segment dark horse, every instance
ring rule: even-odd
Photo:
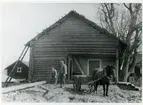
[[[96,70],[96,68],[93,72],[92,77],[93,80],[99,80],[93,84],[94,88],[94,93],[96,91],[97,94],[97,89],[98,85],[103,85],[103,94],[104,96],[108,96],[108,89],[110,82],[110,81],[113,76],[113,80],[115,80],[115,70],[114,72],[115,68],[111,65],[107,65],[103,70]]]

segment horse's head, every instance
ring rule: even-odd
[[[110,65],[111,69],[111,73],[113,77],[113,78],[115,82],[116,76],[116,72],[115,74],[116,68],[114,66]]]
[[[114,66],[110,65],[107,65],[106,68],[106,75],[111,78],[112,75],[113,77],[114,80],[115,78],[115,70],[116,70]]]

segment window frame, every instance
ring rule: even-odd
[[[17,73],[21,73],[22,71],[22,67],[18,67],[17,69]]]
[[[92,61],[99,61],[99,68],[101,68],[101,59],[88,59],[87,64],[87,75],[89,75],[89,62]]]

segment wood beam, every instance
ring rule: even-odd
[[[116,53],[96,53],[92,52],[94,53],[88,52],[68,52],[67,55],[70,54],[91,54],[96,55],[94,54],[106,55],[116,55]]]
[[[74,58],[75,62],[79,69],[82,75],[84,75],[83,69],[81,67],[79,63],[75,57]]]
[[[1,89],[3,90],[2,93],[4,94],[10,92],[21,90],[33,87],[39,85],[45,84],[47,82],[45,81],[41,81],[39,82],[31,83],[19,85],[18,86],[14,86],[3,88]]]
[[[70,80],[70,60],[68,56],[68,80]]]
[[[118,55],[119,57],[118,52],[118,48],[116,51],[116,80],[117,84],[119,80],[118,81],[119,77],[118,79],[119,73],[118,75],[119,69],[119,60]]]

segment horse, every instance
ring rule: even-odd
[[[110,81],[113,75],[113,80],[115,80],[115,68],[111,65],[107,65],[106,68],[105,66],[103,70],[95,69],[92,74],[92,80],[99,80],[97,81],[93,84],[94,88],[94,93],[96,90],[96,94],[97,92],[98,85],[103,85],[103,96],[108,96],[108,90],[110,82]]]

